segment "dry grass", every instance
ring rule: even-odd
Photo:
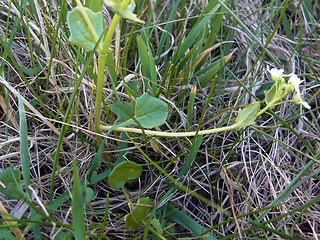
[[[302,4],[297,8],[291,0],[285,16],[294,16],[289,23],[294,39],[290,39],[282,22],[266,48],[288,73],[293,72],[301,74],[304,81],[302,94],[312,107],[311,113],[291,103],[281,105],[258,119],[254,127],[237,132],[229,132],[205,136],[198,153],[187,175],[181,176],[179,172],[191,150],[192,138],[177,139],[173,138],[157,138],[153,140],[159,149],[159,153],[143,138],[133,134],[136,143],[169,174],[189,188],[238,216],[249,215],[235,220],[187,193],[176,188],[167,198],[162,199],[172,186],[167,178],[151,165],[132,142],[127,139],[120,141],[118,136],[109,135],[104,152],[116,159],[123,152],[123,158],[144,164],[142,177],[126,186],[133,200],[141,195],[150,197],[154,205],[158,204],[158,218],[162,219],[164,234],[167,238],[194,237],[191,233],[172,221],[166,220],[161,207],[170,203],[192,218],[205,228],[212,228],[212,234],[220,239],[238,239],[237,231],[241,229],[243,239],[284,239],[263,228],[252,228],[248,220],[257,220],[264,210],[288,188],[300,172],[304,173],[288,195],[284,196],[261,220],[269,227],[280,231],[297,239],[319,239],[320,211],[318,202],[308,205],[311,200],[319,197],[319,160],[306,170],[306,165],[313,159],[319,159],[319,78],[319,63],[310,64],[310,58],[319,60],[319,23],[313,22],[301,14]],[[28,131],[32,185],[42,203],[46,205],[50,203],[49,193],[53,166],[53,155],[58,143],[58,136],[54,131],[61,131],[61,125],[74,85],[75,75],[82,72],[83,65],[77,60],[71,45],[64,34],[59,33],[52,65],[49,70],[53,31],[42,13],[36,17],[30,14],[28,26],[21,24],[15,35],[8,57],[4,56],[5,48],[0,45],[1,78],[18,91],[38,112],[27,109]],[[227,12],[223,20],[223,31],[218,37],[218,42],[232,41],[231,48],[237,50],[221,75],[215,94],[207,109],[202,128],[225,125],[233,120],[238,106],[243,106],[253,101],[262,84],[269,81],[266,65],[274,66],[273,62]],[[91,76],[86,74],[80,87],[73,108],[74,112],[59,155],[59,168],[54,183],[54,199],[71,190],[72,184],[72,160],[77,159],[80,179],[84,180],[96,153],[93,114],[94,108],[93,85]],[[125,230],[123,216],[130,212],[123,192],[109,188],[107,179],[103,178],[90,186],[96,195],[86,206],[85,220],[88,232],[103,222],[107,194],[110,194],[108,209],[109,213],[105,236],[116,239],[142,238],[143,231],[132,232]],[[21,168],[18,111],[16,94],[1,85],[0,104],[0,151],[1,169],[7,168],[10,162],[14,167]],[[233,11],[259,40],[265,43],[273,30],[282,9],[267,1],[246,0],[242,1],[232,1]],[[186,127],[186,112],[188,96],[182,89],[190,85],[177,85],[170,100],[171,119],[163,127],[167,130],[177,129],[183,131]],[[170,35],[175,39],[168,56],[174,52],[183,33],[188,32],[194,13],[206,1],[189,1],[186,15],[191,20],[184,23],[179,31],[177,20]],[[19,219],[30,219],[30,208],[21,200],[10,200],[0,194],[0,200],[10,214]],[[8,15],[8,0],[0,3],[0,31],[3,41],[13,30],[13,24],[17,14],[13,11]],[[62,224],[68,225],[72,223],[70,203],[69,199],[52,212],[52,217]],[[197,90],[193,129],[196,128],[211,86]],[[41,231],[45,238],[53,238],[53,231],[70,231],[63,227],[42,226]],[[133,48],[128,63],[130,70],[139,73],[137,51]],[[107,80],[104,91],[106,103],[112,102],[112,86]],[[161,12],[162,8],[158,7],[152,20],[162,22],[167,15]],[[103,173],[109,169],[107,161],[103,160],[95,174]],[[128,101],[128,94],[121,86],[118,91],[123,101]],[[33,61],[43,66],[38,72],[30,73]],[[115,119],[114,115],[103,112],[101,119]],[[153,42],[158,43],[157,35],[162,30],[155,28]],[[27,34],[31,34],[32,52],[27,39]],[[56,18],[55,8],[52,4],[50,13]],[[31,231],[25,234],[26,239],[33,239]],[[104,9],[105,18],[111,18],[108,10]],[[163,67],[159,63],[158,72],[163,75]],[[171,225],[175,225],[175,233],[169,233]],[[166,11],[172,3],[168,1],[161,4],[166,5]],[[319,10],[318,3],[314,3],[314,11]],[[127,143],[125,147],[119,148],[120,142]],[[243,86],[251,90],[251,96]],[[47,98],[43,104],[38,100]],[[297,52],[293,43],[298,43]],[[20,71],[13,63],[20,65]],[[48,8],[40,8],[48,13]],[[44,119],[54,125],[49,125]]]

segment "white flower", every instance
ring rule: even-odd
[[[270,74],[272,79],[275,81],[281,81],[285,80],[283,78],[283,74],[284,70],[282,69],[279,70],[275,68],[273,68],[270,70],[268,65],[267,69]]]
[[[296,93],[293,98],[293,99],[295,102],[295,103],[303,105],[305,108],[310,109],[311,109],[311,107],[307,102],[303,101],[303,100],[300,94],[298,93]]]
[[[288,83],[292,85],[295,89],[297,93],[298,91],[300,94],[299,86],[303,81],[299,78],[298,77],[296,74],[292,74],[289,80],[288,79]]]
[[[305,108],[310,109],[311,107],[307,102],[303,101],[303,97],[302,99],[301,94],[299,87],[299,86],[302,82],[302,80],[298,78],[299,77],[295,74],[292,74],[288,82],[288,84],[291,84],[294,88],[296,92],[293,99],[297,104],[300,104],[304,106]]]

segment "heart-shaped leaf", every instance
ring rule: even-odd
[[[240,110],[239,112],[235,123],[236,127],[236,128],[234,129],[239,130],[244,127],[251,125],[255,123],[256,116],[260,108],[260,104],[259,102],[255,102],[251,104],[244,109]]]
[[[9,168],[4,169],[4,170],[0,175],[0,179],[1,183],[0,186],[0,190],[4,195],[10,199],[18,199],[22,197],[24,193],[22,188],[21,173],[19,169],[14,169],[9,167]]]
[[[151,96],[147,93],[146,93],[141,96],[142,97],[137,98],[135,109],[135,118],[143,128],[151,128],[156,127],[161,125],[166,121],[168,114],[168,104],[163,101],[157,98]]]
[[[104,22],[103,17],[101,12],[94,13],[93,11],[87,8],[84,8],[87,15],[94,29],[89,28],[89,27],[83,16],[79,7],[77,7],[67,14],[67,20],[70,30],[71,34],[69,40],[70,42],[87,50],[90,51],[94,50],[95,46],[96,46],[97,42],[104,30]],[[99,46],[97,50],[99,53]]]
[[[114,189],[120,189],[125,183],[129,181],[137,178],[141,176],[142,171],[142,166],[131,161],[124,161],[116,166],[109,175],[108,180],[110,187]]]
[[[127,103],[118,102],[111,104],[110,109],[110,110],[118,116],[122,121],[126,121],[130,119],[135,115],[135,111],[134,106],[132,103]]]
[[[108,132],[109,133],[114,129],[121,127],[125,127],[131,125],[137,124],[136,121],[140,124],[141,127],[146,128],[151,128],[156,127],[162,125],[166,121],[168,114],[168,104],[163,101],[157,98],[151,96],[147,93],[145,93],[136,100],[135,110],[135,114],[133,118],[129,120],[118,125],[114,125]]]
[[[137,205],[133,208],[132,212],[126,215],[125,218],[126,223],[125,226],[126,229],[135,229],[140,226],[143,222],[143,221],[148,214],[151,208],[151,201],[149,197],[145,197],[147,198],[140,198],[138,201]]]

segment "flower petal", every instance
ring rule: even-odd
[[[288,83],[293,85],[295,88],[296,90],[302,82],[303,81],[299,78],[298,77],[296,74],[292,74],[292,75],[288,81]]]
[[[307,102],[303,101],[301,103],[305,108],[310,109],[311,109],[311,107]]]
[[[275,81],[282,81],[283,79],[283,74],[284,70],[282,69],[279,70],[275,68],[272,68],[270,71],[269,66],[267,69],[270,74],[272,79]]]

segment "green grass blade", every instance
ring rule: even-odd
[[[199,78],[198,83],[198,84],[200,88],[204,88],[212,79],[216,73],[220,70],[231,57],[233,53],[230,53],[230,54],[217,60],[204,69],[208,70],[204,73],[204,75]],[[204,72],[204,70],[200,70],[199,72]],[[200,73],[196,73],[195,75],[199,74]]]
[[[31,199],[31,192],[29,188],[28,188],[31,182],[30,169],[30,160],[28,144],[28,139],[27,124],[24,107],[23,105],[23,101],[20,95],[18,97],[19,107],[20,129],[20,151],[21,157],[22,171],[23,177],[25,184],[25,186],[29,196],[29,199]],[[35,224],[33,228],[33,234],[34,239],[38,240],[41,239],[41,234],[39,225]],[[36,213],[32,208],[31,210],[31,217],[33,218],[36,214]]]
[[[267,226],[265,224],[254,221],[248,221],[248,223],[255,227],[260,228],[258,229],[263,229],[267,231],[271,232],[285,239],[295,240],[296,238],[292,236],[286,234],[282,232]]]
[[[189,171],[193,160],[195,159],[198,152],[200,148],[202,141],[203,137],[202,135],[197,137],[192,146],[191,150],[182,167],[179,172],[180,175],[184,175]]]
[[[201,236],[202,232],[206,231],[206,228],[205,228],[192,218],[187,215],[176,208],[169,204],[168,204],[166,208],[167,208],[167,212],[170,213],[165,217],[173,221],[192,232],[196,237],[202,237],[202,239],[209,240],[218,240],[211,233],[207,233],[205,236]]]
[[[196,86],[193,86],[191,89],[189,96],[189,98],[187,110],[187,130],[191,127],[193,123],[192,122],[193,115],[194,111],[193,111],[195,100],[197,88]]]
[[[89,170],[88,171],[88,182],[90,182],[93,171],[99,166],[102,154],[102,151],[104,147],[106,139],[104,138],[101,143],[101,145],[100,145],[96,154],[93,160]]]
[[[202,31],[202,30],[208,22],[212,19],[214,13],[220,8],[220,4],[217,0],[213,0],[208,3],[208,4],[204,12],[205,16],[199,18],[199,19],[194,27],[193,27],[188,35],[184,41],[180,46],[176,53],[172,58],[172,61],[175,65],[185,53],[192,45],[196,39]]]
[[[173,26],[174,22],[173,21],[176,15],[177,10],[181,0],[175,0],[173,6],[171,6],[171,10],[169,16],[167,20],[168,23],[166,24],[162,35],[161,36],[159,43],[157,46],[157,49],[155,55],[155,56],[159,58],[156,61],[157,65],[161,59],[160,58],[160,57],[162,54],[170,49],[171,42],[171,38],[170,34],[172,31]],[[164,61],[166,66],[166,64],[167,56],[164,56]]]
[[[99,240],[102,240],[104,235],[105,228],[107,224],[108,215],[109,201],[109,193],[108,193],[106,198],[106,202],[104,214],[104,218],[101,228],[101,232],[99,238]]]
[[[19,94],[18,100],[19,104],[19,108],[20,128],[20,149],[21,157],[22,171],[23,177],[28,194],[29,193],[30,198],[31,196],[30,190],[28,188],[31,182],[30,179],[31,179],[30,174],[30,161],[28,145],[28,140],[27,123],[25,114],[25,110],[24,108],[22,99],[20,95]]]
[[[91,62],[93,56],[93,52],[91,52],[88,57],[89,60],[86,63],[81,74],[75,83],[74,90],[71,96],[70,101],[65,114],[63,121],[64,122],[68,123],[71,119],[69,115],[71,111],[75,98],[77,94],[77,90],[78,90],[87,70]],[[53,167],[51,179],[50,192],[50,201],[52,200],[53,196],[53,187],[56,171],[58,168],[58,163],[60,150],[62,145],[63,139],[66,133],[68,126],[66,125],[62,125],[61,132],[58,141],[54,159]]]
[[[84,210],[84,206],[83,193],[79,178],[78,170],[77,168],[76,161],[74,161],[73,164],[73,180],[72,201],[72,218],[73,222],[72,223],[76,240],[84,240],[85,238],[85,231]]]
[[[1,239],[12,240],[20,240],[17,238],[13,235],[12,234],[10,230],[2,229],[0,229],[0,233]]]
[[[155,65],[150,47],[146,44],[145,43],[141,36],[137,35],[136,39],[138,47],[139,55],[141,60],[141,64],[143,76],[151,80],[150,84],[152,89],[155,94],[157,87],[156,82],[157,84],[157,78]],[[150,85],[149,84],[147,80],[144,80],[146,86]]]

